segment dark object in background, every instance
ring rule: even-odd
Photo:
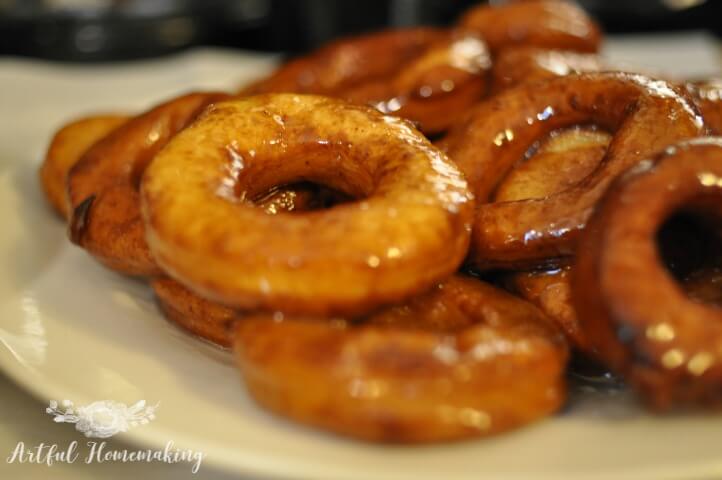
[[[158,56],[195,45],[217,45],[249,49],[298,53],[312,49],[336,37],[384,28],[424,24],[449,24],[465,9],[480,2],[472,0],[203,0],[0,0],[0,53],[77,61],[103,61]],[[722,2],[711,0],[580,0],[581,4],[600,20],[605,30],[610,32],[664,30],[702,27],[722,34]]]

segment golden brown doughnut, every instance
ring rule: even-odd
[[[69,201],[73,211],[70,219],[69,234],[72,241],[85,249],[109,268],[131,275],[156,275],[162,273],[148,251],[139,209],[138,184],[143,171],[154,156],[175,134],[187,125],[210,103],[229,97],[220,93],[192,93],[168,101],[128,121],[91,147],[69,171],[67,183]]]
[[[715,226],[708,240],[718,259],[722,245],[722,138],[707,137],[693,140],[668,148],[654,160],[644,161],[627,173],[607,194],[592,218],[580,241],[572,281],[573,301],[585,332],[608,367],[620,374],[636,389],[650,406],[663,409],[679,404],[721,405],[722,397],[722,308],[691,299],[661,260],[657,237],[665,222],[679,212],[696,213]]]
[[[363,35],[334,42],[316,52],[282,66],[268,78],[261,80],[242,90],[241,95],[284,92],[311,93],[341,98],[362,105],[371,105],[383,112],[403,117],[416,122],[421,130],[428,134],[435,134],[446,130],[456,119],[459,113],[481,99],[486,92],[486,74],[491,65],[485,42],[474,32],[458,30],[444,31],[427,28],[412,28]]]
[[[279,310],[319,314],[364,312],[422,291],[456,270],[467,252],[472,204],[465,180],[450,160],[404,120],[383,115],[373,109],[323,97],[288,94],[276,94],[218,103],[174,139],[157,155],[143,176],[141,194],[148,241],[154,258],[172,276],[201,296],[238,308]],[[245,201],[270,188],[303,180],[325,185],[358,199],[326,210],[295,215],[268,216]]]
[[[365,440],[392,442],[433,442],[496,434],[539,419],[557,410],[565,399],[564,372],[568,351],[562,337],[537,308],[496,288],[472,278],[456,275],[424,294],[400,306],[386,308],[363,320],[353,321],[259,315],[237,322],[235,350],[248,389],[257,402],[274,412],[313,426]]]
[[[196,336],[223,347],[230,347],[232,342],[231,327],[232,322],[242,317],[242,313],[210,301],[192,292],[174,280],[166,277],[159,277],[150,281],[160,307],[166,318]],[[309,184],[300,184],[286,187],[282,189],[277,188],[265,193],[254,201],[256,205],[270,215],[286,212],[305,211],[327,207],[345,200],[341,194]]]
[[[44,161],[39,171],[40,180],[46,198],[55,210],[64,218],[69,217],[66,195],[66,180],[68,172],[86,150],[126,121],[130,117],[116,114],[103,114],[79,118],[66,124],[57,131],[51,141]]]
[[[590,174],[597,166],[603,157],[611,138],[611,134],[589,127],[575,127],[570,129],[555,131],[537,147],[532,149],[522,163],[509,173],[497,189],[493,197],[494,201],[513,201],[534,198],[543,198],[571,187]],[[569,278],[569,267],[563,267],[550,270],[540,270],[510,273],[506,275],[506,282],[514,292],[537,306],[556,322],[576,350],[592,357],[594,353],[589,342],[580,326],[571,302]]]
[[[613,179],[627,168],[671,143],[703,134],[705,130],[695,106],[668,83],[639,75],[619,73],[597,73],[578,75],[570,75],[507,90],[476,107],[464,122],[451,131],[445,142],[446,151],[464,173],[479,204],[474,225],[469,263],[476,268],[524,268],[554,264],[573,253],[577,236],[584,226],[590,211]],[[490,202],[494,189],[536,140],[554,130],[577,124],[595,124],[614,133],[608,150],[598,168],[571,188],[545,198],[503,202]]]
[[[491,90],[493,94],[522,83],[530,82],[577,73],[587,73],[611,70],[609,63],[597,54],[541,48],[533,46],[521,46],[502,50],[494,59],[492,71]]]
[[[470,10],[462,16],[459,25],[479,32],[494,54],[506,48],[519,45],[531,45],[544,48],[560,49],[584,52],[597,52],[601,43],[601,31],[594,21],[580,8],[571,2],[556,0],[539,0],[537,1],[515,2],[497,6],[491,6],[484,4]]]

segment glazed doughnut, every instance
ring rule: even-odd
[[[109,268],[131,275],[154,275],[162,273],[151,256],[144,238],[144,228],[140,216],[138,189],[139,179],[147,165],[157,152],[179,131],[192,121],[207,105],[228,97],[220,93],[192,93],[168,101],[128,121],[91,147],[69,171],[67,182],[67,192],[72,211],[70,219],[69,234],[71,241],[85,249]]]
[[[531,151],[532,155],[510,172],[497,189],[493,197],[493,201],[514,201],[535,198],[544,198],[571,187],[591,173],[597,166],[603,157],[611,138],[611,134],[589,127],[576,127],[570,129],[554,132],[537,147]],[[595,356],[591,345],[579,323],[572,305],[569,280],[569,266],[550,270],[539,270],[506,274],[506,282],[514,292],[534,304],[555,321],[575,349],[589,357]]]
[[[259,80],[243,88],[238,94],[248,96],[269,93],[293,92],[300,93],[330,95],[343,89],[370,81],[387,78],[398,70],[398,66],[413,61],[434,43],[443,40],[446,34],[442,29],[422,27],[404,29],[390,30],[337,40],[328,44],[314,53],[291,61],[283,65],[267,77]]]
[[[522,46],[503,50],[495,57],[492,70],[491,89],[493,94],[522,83],[530,82],[577,73],[588,73],[611,70],[609,63],[597,54],[560,50],[547,49],[531,46]],[[612,70],[619,70],[617,67]]]
[[[479,105],[445,139],[445,150],[464,173],[479,204],[474,222],[469,264],[477,269],[535,267],[557,263],[574,252],[575,242],[592,208],[614,178],[635,163],[673,142],[697,136],[705,132],[704,125],[693,103],[682,96],[668,83],[639,75],[619,73],[594,73],[561,77],[508,90]],[[502,202],[490,202],[495,188],[536,140],[552,131],[576,124],[595,124],[614,132],[608,151],[596,169],[574,186],[547,198]]]
[[[66,180],[68,172],[86,150],[130,118],[128,116],[114,114],[103,114],[83,117],[68,123],[56,132],[51,141],[44,161],[39,171],[40,180],[46,198],[52,207],[64,218],[69,217],[66,195]]]
[[[261,315],[247,318],[236,324],[235,351],[248,389],[256,401],[272,411],[300,422],[361,439],[388,442],[431,442],[490,435],[521,426],[555,412],[565,399],[564,374],[568,353],[562,337],[537,307],[473,278],[456,275],[424,294],[400,306],[386,308],[363,320],[352,321]]]
[[[670,147],[654,161],[644,161],[623,177],[607,194],[591,220],[580,241],[572,282],[573,301],[584,329],[609,368],[621,374],[642,396],[651,407],[663,409],[679,404],[719,405],[722,398],[722,310],[716,306],[699,302],[689,297],[661,260],[657,237],[665,222],[680,212],[698,215],[712,226],[706,235],[712,258],[720,258],[722,237],[722,139],[707,136]]]
[[[543,48],[560,49],[584,52],[596,52],[600,47],[602,36],[599,28],[582,9],[570,2],[557,0],[540,0],[536,1],[514,2],[499,6],[480,5],[464,14],[459,22],[459,26],[475,30],[481,34],[494,55],[501,50],[512,46],[523,45],[531,45]]]
[[[337,41],[312,54],[282,66],[272,75],[242,90],[241,95],[282,92],[311,93],[341,98],[361,105],[372,105],[384,113],[392,114],[415,121],[421,130],[430,135],[447,130],[460,112],[477,102],[486,92],[486,76],[491,64],[485,43],[476,33],[458,30],[444,31],[427,28],[412,28],[371,34]]]
[[[373,109],[323,97],[288,94],[276,94],[218,103],[159,152],[143,177],[141,193],[147,237],[154,258],[172,276],[201,296],[238,308],[281,310],[292,313],[327,314],[357,314],[410,296],[425,289],[456,270],[467,252],[473,203],[464,178],[449,159],[403,119],[383,115]],[[327,186],[359,200],[321,211],[276,217],[266,215],[245,201],[268,188],[303,180]]]
[[[181,327],[193,335],[223,347],[230,347],[232,342],[230,327],[232,322],[242,317],[242,313],[205,299],[189,290],[176,281],[166,277],[159,277],[150,281],[161,310],[169,321]],[[276,188],[264,194],[254,201],[256,205],[270,215],[286,212],[304,211],[323,208],[342,202],[344,198],[341,194],[309,184],[299,184],[280,189]]]

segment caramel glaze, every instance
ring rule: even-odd
[[[500,184],[493,196],[493,201],[513,201],[534,198],[544,198],[574,186],[592,172],[603,158],[611,138],[610,134],[591,127],[580,126],[552,132],[549,137],[539,142],[540,146],[534,146],[521,162]],[[569,266],[549,270],[539,270],[509,273],[505,275],[505,284],[514,292],[536,305],[557,323],[575,349],[589,357],[595,357],[590,343],[580,325],[571,302],[569,278]]]
[[[577,73],[587,73],[612,70],[617,70],[617,68],[611,68],[608,62],[598,55],[593,53],[583,53],[571,51],[554,49],[547,49],[534,46],[522,46],[503,50],[494,58],[490,91],[494,94],[519,84]]]
[[[412,28],[370,34],[336,41],[309,55],[282,66],[270,76],[241,90],[240,95],[285,92],[310,93],[340,98],[359,104],[373,106],[382,112],[413,120],[424,133],[433,134],[445,131],[456,119],[458,113],[474,104],[486,93],[487,73],[491,65],[485,43],[476,33],[459,29],[447,31],[428,28]]]
[[[399,306],[385,308],[363,319],[330,321],[323,318],[256,315],[237,323],[235,345],[238,361],[249,391],[258,403],[279,414],[310,425],[341,434],[371,441],[394,442],[432,442],[490,435],[525,425],[558,410],[565,398],[564,373],[568,354],[564,339],[536,307],[475,279],[456,274],[427,292]]]
[[[139,179],[147,165],[158,151],[179,131],[189,124],[204,108],[213,102],[228,98],[224,93],[194,93],[175,98],[131,119],[90,147],[70,170],[67,179],[67,193],[71,209],[69,234],[72,241],[85,249],[109,268],[131,275],[156,275],[162,273],[151,256],[146,243],[144,228],[140,215],[138,188]]]
[[[576,240],[595,204],[615,177],[640,160],[674,142],[704,134],[705,128],[694,104],[668,83],[639,75],[620,73],[592,73],[566,76],[507,90],[476,107],[444,140],[443,147],[465,174],[478,203],[468,263],[476,269],[536,267],[556,263],[573,254]],[[614,133],[609,148],[597,168],[574,186],[544,198],[516,201],[492,202],[492,196],[496,187],[535,141],[552,131],[575,124],[594,124]]]
[[[195,336],[222,347],[230,347],[232,343],[231,325],[234,321],[243,318],[243,313],[208,300],[192,292],[179,283],[167,277],[156,277],[150,283],[161,310],[167,319]],[[342,194],[311,184],[298,184],[273,189],[261,195],[254,200],[255,205],[269,215],[306,211],[324,208],[347,200]]]
[[[459,22],[460,26],[479,32],[494,55],[506,48],[519,45],[532,45],[543,48],[562,49],[583,52],[596,52],[600,47],[602,36],[599,27],[583,10],[571,2],[556,0],[539,0],[535,1],[513,2],[498,6],[481,5],[466,12]]]
[[[456,270],[467,252],[473,203],[465,181],[455,165],[405,120],[383,115],[373,109],[324,97],[290,94],[270,94],[216,104],[188,129],[180,133],[158,154],[143,176],[141,194],[149,242],[154,257],[171,275],[202,296],[239,308],[320,314],[362,313],[384,304],[398,301],[424,290]],[[278,217],[264,215],[245,201],[272,187],[306,180],[338,190],[357,200],[325,210]]]
[[[39,171],[40,180],[46,198],[52,207],[64,218],[68,218],[69,214],[66,195],[66,183],[68,171],[90,147],[128,120],[128,116],[113,114],[104,114],[84,117],[70,122],[61,127],[52,138],[43,163]]]
[[[722,138],[706,137],[685,142],[668,148],[653,160],[643,161],[618,181],[601,202],[581,239],[571,283],[574,303],[582,326],[606,365],[622,375],[652,408],[664,409],[681,404],[721,405],[722,397],[722,308],[691,299],[661,261],[657,239],[658,232],[666,220],[681,210],[697,212],[719,224],[722,217]],[[722,245],[718,236],[716,246]]]

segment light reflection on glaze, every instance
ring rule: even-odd
[[[698,178],[701,184],[706,187],[722,187],[722,177],[718,176],[713,173],[709,172],[702,172],[698,174]]]
[[[216,194],[224,199],[236,202],[239,200],[235,190],[239,180],[241,173],[245,167],[245,162],[242,154],[238,151],[238,147],[236,143],[232,143],[226,146],[226,151],[230,162],[224,165],[225,174],[221,179],[220,184],[216,190]],[[241,200],[245,199],[242,196]]]
[[[470,36],[467,36],[452,43],[449,55],[449,64],[455,68],[475,75],[485,71],[491,68],[491,59],[487,48],[483,41],[478,38]]]
[[[556,410],[563,402],[563,377],[567,358],[566,346],[556,331],[548,326],[540,311],[496,288],[472,278],[454,275],[441,286],[402,305],[383,309],[369,317],[350,320],[338,328],[331,328],[325,319],[287,316],[282,322],[269,322],[263,318],[252,318],[247,322],[239,322],[236,337],[242,346],[240,360],[244,371],[254,370],[263,374],[245,378],[250,382],[260,382],[273,388],[258,401],[284,391],[287,399],[281,412],[307,421],[337,415],[352,419],[343,433],[356,434],[354,423],[364,431],[379,426],[382,433],[378,439],[413,439],[418,432],[427,441],[441,435],[447,439],[498,432],[519,426]],[[310,355],[294,355],[274,347],[274,342],[282,342],[293,337],[299,352],[314,350]],[[310,398],[305,375],[313,376],[314,389]],[[322,405],[306,401],[312,397],[325,399]],[[413,414],[409,415],[408,402],[414,402]],[[462,317],[450,320],[447,311]],[[509,395],[519,401],[508,402]]]

